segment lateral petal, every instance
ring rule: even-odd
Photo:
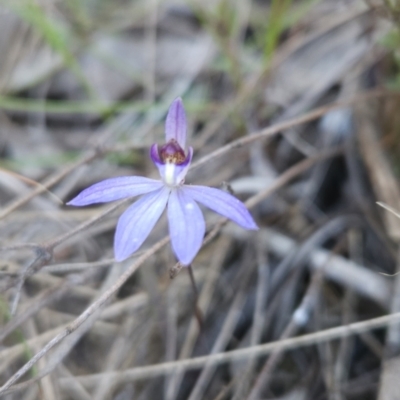
[[[157,165],[158,164],[162,163],[161,159],[160,159],[158,146],[157,144],[153,144],[150,148],[150,152],[149,152],[151,160],[153,161],[153,163]]]
[[[186,137],[186,131],[187,127],[185,111],[183,105],[181,98],[177,98],[171,105],[168,112],[166,120],[165,129],[165,135],[167,144],[171,139],[176,140],[183,150],[185,149]]]
[[[79,195],[67,203],[67,205],[79,206],[83,206],[95,203],[101,203],[113,201],[125,198],[132,197],[151,192],[161,188],[164,184],[160,181],[144,177],[132,176],[128,176],[126,177],[119,177],[107,179],[91,186],[82,191]]]
[[[168,212],[169,228],[172,247],[177,258],[182,264],[187,265],[191,263],[201,247],[203,241],[205,230],[205,222],[201,210],[194,200],[180,187],[179,189],[172,190],[168,203]]]
[[[122,261],[126,259],[140,247],[148,236],[158,220],[166,206],[170,191],[168,188],[163,188],[147,194],[130,206],[119,218],[114,239],[114,246],[115,260]]]
[[[190,185],[185,185],[182,189],[185,193],[190,195],[194,200],[202,204],[221,215],[230,219],[246,229],[253,230],[257,230],[258,228],[251,215],[244,204],[235,197],[221,190],[204,186]]]

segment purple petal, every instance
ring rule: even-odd
[[[230,219],[246,229],[253,230],[257,230],[258,228],[251,215],[244,204],[235,197],[221,190],[204,186],[188,185],[182,188],[181,190],[190,195],[195,201],[199,202],[209,208],[221,215]]]
[[[184,162],[178,166],[180,170],[179,171],[177,175],[177,179],[176,180],[180,183],[183,181],[188,171],[189,170],[193,155],[193,149],[194,148],[190,147],[188,149],[188,154]]]
[[[150,148],[150,157],[154,164],[162,163],[161,159],[160,159],[158,146],[157,144],[153,144]]]
[[[186,134],[186,126],[187,128],[185,112],[182,102],[181,98],[177,98],[171,105],[168,112],[166,120],[165,128],[166,142],[168,142],[172,139],[176,140],[181,147],[185,150]]]
[[[168,212],[169,228],[171,239],[171,243],[175,254],[180,262],[185,265],[189,265],[193,260],[202,245],[205,231],[205,222],[200,208],[190,196],[180,188],[172,191],[168,203]]]
[[[100,203],[113,201],[148,193],[156,190],[162,187],[163,183],[160,181],[143,177],[131,176],[126,177],[118,177],[105,180],[95,184],[85,189],[76,197],[67,203],[67,205],[79,206],[83,206],[95,203]]]
[[[114,241],[115,260],[122,261],[126,259],[140,247],[148,236],[158,220],[166,206],[170,191],[168,188],[163,187],[162,189],[155,191],[144,196],[129,207],[121,216],[118,221]]]

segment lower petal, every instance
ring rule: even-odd
[[[187,265],[191,263],[201,247],[203,241],[205,230],[205,222],[201,210],[194,200],[180,188],[172,191],[168,203],[168,212],[169,228],[172,247],[177,258],[182,264]]]
[[[126,259],[140,247],[148,236],[158,220],[166,206],[170,191],[165,187],[161,189],[145,195],[129,207],[121,216],[117,225],[114,241],[115,260],[122,261]]]

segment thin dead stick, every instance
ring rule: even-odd
[[[94,270],[90,270],[80,275],[75,274],[70,276],[63,280],[56,286],[42,293],[33,301],[30,304],[23,312],[13,318],[0,329],[0,343],[12,332],[19,326],[28,319],[50,303],[62,297],[67,292],[76,286],[82,284],[90,278],[93,274]]]
[[[343,151],[343,148],[339,146],[327,151],[322,152],[314,157],[311,157],[299,162],[293,166],[289,168],[277,178],[275,180],[270,186],[248,199],[245,203],[248,208],[253,208],[257,204],[268,197],[277,190],[282,187],[289,183],[290,181],[306,171],[318,162],[340,155]]]
[[[130,199],[125,199],[109,207],[102,213],[79,225],[70,231],[55,238],[47,242],[36,244],[29,243],[28,248],[34,248],[38,254],[37,258],[22,272],[18,278],[18,289],[13,302],[13,309],[16,308],[18,301],[19,293],[26,278],[37,272],[43,267],[52,259],[54,248],[72,236],[79,233],[99,221],[122,205]],[[2,289],[7,290],[15,285],[15,281],[12,281]],[[22,243],[20,247],[12,246],[5,249],[15,249],[24,248]]]
[[[376,204],[377,204],[388,211],[395,215],[396,217],[400,218],[400,214],[399,211],[398,211],[386,204],[382,202],[376,202]]]
[[[43,189],[43,192],[47,192],[57,203],[62,205],[63,201],[56,195],[50,191],[45,187],[41,183],[24,176],[13,171],[7,170],[3,168],[0,167],[0,173],[2,172],[7,175],[9,175],[15,178],[32,186],[35,186]]]
[[[27,195],[20,198],[15,201],[3,210],[0,214],[0,219],[2,219],[21,206],[25,204],[33,198],[38,195],[46,191],[51,187],[78,167],[87,163],[91,161],[100,155],[100,151],[91,151],[81,159],[74,163],[68,166],[52,176],[37,188]]]
[[[81,224],[75,228],[68,232],[54,239],[43,244],[43,245],[47,250],[49,249],[53,250],[57,246],[71,237],[76,234],[84,230],[103,219],[103,218],[117,209],[123,204],[128,202],[131,199],[124,199],[114,204],[108,208],[102,213]]]
[[[216,157],[218,157],[234,149],[236,149],[253,142],[273,136],[285,130],[304,123],[312,121],[335,109],[346,107],[357,102],[369,100],[373,98],[388,95],[400,96],[400,92],[393,92],[383,89],[376,89],[365,92],[360,95],[335,103],[325,106],[320,107],[301,116],[284,122],[278,123],[269,127],[231,142],[215,151],[203,157],[199,160],[191,165],[191,169],[195,169]]]
[[[264,356],[276,351],[284,351],[296,349],[303,347],[360,334],[374,329],[381,328],[400,322],[400,312],[392,314],[342,326],[328,329],[309,334],[303,335],[293,338],[286,339],[226,352],[188,359],[129,369],[125,371],[121,371],[88,375],[78,377],[77,380],[82,383],[84,387],[88,388],[95,387],[100,379],[110,378],[115,379],[120,383],[125,383],[143,379],[147,379],[172,374],[179,368],[183,371],[202,369],[206,364],[220,365],[229,362],[247,359],[253,357],[257,357]],[[68,385],[69,379],[62,378],[59,382],[63,385]],[[1,394],[5,393],[2,388]]]
[[[14,316],[16,312],[17,307],[20,297],[22,289],[23,286],[27,275],[30,269],[34,267],[35,265],[39,265],[45,260],[50,258],[44,254],[46,253],[44,252],[39,252],[39,253],[35,259],[25,267],[22,270],[18,278],[15,295],[11,305],[10,312],[11,316]]]
[[[169,242],[169,237],[165,237],[154,245],[133,263],[121,277],[117,280],[115,284],[108,289],[99,299],[90,306],[77,318],[72,322],[61,332],[49,342],[45,345],[43,349],[37,353],[6,382],[0,389],[0,395],[28,371],[31,367],[63,339],[72,333],[94,313],[98,309],[110,299],[142,264],[145,260],[156,252]]]
[[[98,146],[93,150],[91,150],[80,159],[51,176],[43,183],[35,182],[37,186],[35,190],[24,196],[16,200],[4,209],[0,214],[0,219],[4,218],[17,209],[31,200],[36,196],[45,192],[48,192],[54,196],[49,190],[49,189],[77,168],[88,163],[105,154],[120,151],[126,151],[126,146],[103,148]],[[141,148],[144,146],[136,145],[131,148]]]

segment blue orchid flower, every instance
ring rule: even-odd
[[[114,252],[116,261],[123,261],[139,249],[167,207],[170,237],[173,250],[180,263],[184,265],[190,265],[201,247],[205,232],[205,221],[197,202],[230,219],[245,229],[254,230],[259,229],[243,203],[233,196],[219,189],[204,186],[190,185],[185,185],[184,180],[192,159],[193,150],[190,146],[185,153],[186,137],[186,117],[182,102],[179,97],[170,106],[166,120],[165,132],[166,136],[166,143],[159,149],[157,144],[152,145],[150,151],[150,157],[160,172],[161,180],[156,180],[144,177],[134,176],[118,177],[105,180],[91,186],[84,190],[67,204],[75,206],[84,206],[95,203],[103,203],[143,195],[140,199],[127,208],[118,220],[114,241]]]

